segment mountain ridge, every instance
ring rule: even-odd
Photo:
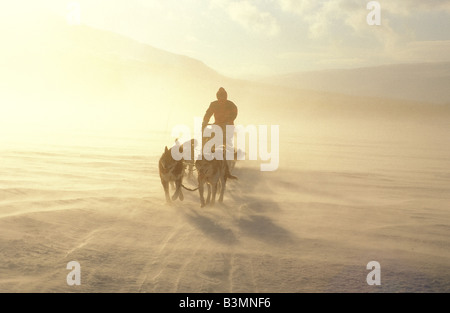
[[[450,62],[431,62],[429,63],[404,63],[347,69],[332,69],[316,71],[298,72],[291,73],[264,78],[259,80],[261,82],[271,83],[280,86],[288,86],[294,88],[330,92],[335,92],[355,96],[362,96],[386,98],[443,104],[450,104],[450,90],[448,87],[450,84]]]

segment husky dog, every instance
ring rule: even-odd
[[[227,179],[237,179],[237,177],[231,175],[229,167],[225,158],[222,160],[214,159],[209,161],[204,158],[195,162],[198,173],[198,188],[200,196],[201,208],[210,203],[214,206],[217,190],[220,185],[220,195],[218,200],[220,203],[224,201],[223,200],[226,184]],[[207,184],[208,192],[206,203],[204,197],[204,186],[205,182]],[[211,188],[212,190],[212,200],[211,197]]]
[[[167,203],[172,201],[170,200],[175,200],[178,198],[183,202],[184,198],[181,187],[182,187],[182,181],[184,174],[184,165],[182,160],[177,161],[173,159],[171,153],[171,149],[168,149],[166,145],[164,152],[161,157],[159,161],[159,173],[164,190]],[[175,182],[175,192],[171,199],[169,193],[169,183]]]

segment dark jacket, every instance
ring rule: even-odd
[[[213,114],[215,119],[214,124],[219,125],[234,125],[234,120],[236,119],[238,111],[237,107],[232,101],[226,100],[218,100],[211,103],[204,116],[203,120],[203,124],[208,124],[211,117]]]

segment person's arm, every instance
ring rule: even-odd
[[[203,129],[208,124],[211,117],[214,113],[214,108],[213,103],[211,103],[204,116],[202,126],[203,124]]]
[[[231,106],[229,111],[227,115],[227,123],[232,125],[237,116],[238,112],[237,106],[233,103],[231,101],[232,106]]]
[[[236,118],[238,113],[238,109],[236,105],[234,104],[233,103],[234,107],[233,105],[233,110],[232,110],[230,118],[231,120],[232,122],[233,120],[233,123]]]

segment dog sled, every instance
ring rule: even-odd
[[[182,188],[193,192],[198,190],[200,198],[201,208],[209,204],[214,205],[217,193],[219,192],[219,203],[223,202],[226,185],[228,179],[238,179],[231,174],[237,159],[237,153],[235,150],[233,160],[226,160],[226,150],[224,145],[210,152],[217,156],[220,152],[222,157],[218,158],[205,155],[203,149],[206,144],[211,138],[209,137],[204,137],[200,151],[202,157],[195,157],[195,151],[198,151],[197,147],[198,143],[195,139],[193,139],[180,145],[176,140],[176,145],[169,149],[166,147],[164,152],[159,161],[159,171],[167,203],[178,199],[183,202],[184,198]],[[178,161],[173,158],[171,149],[182,149],[187,146],[190,147],[190,158],[183,158]],[[197,187],[191,188],[185,186],[183,182],[185,178],[192,182],[197,182]],[[169,184],[176,190],[171,198],[169,192]],[[206,199],[204,198],[205,184],[208,192]]]

